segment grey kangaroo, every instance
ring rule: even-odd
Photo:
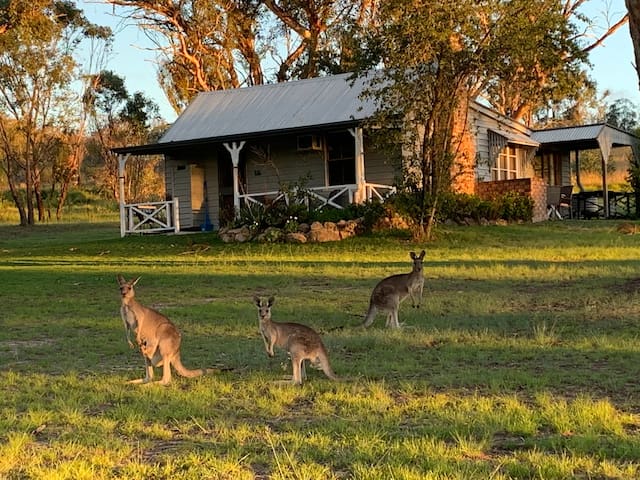
[[[135,334],[135,340],[144,358],[146,369],[146,374],[144,378],[130,381],[129,383],[141,383],[146,384],[153,381],[154,367],[163,367],[162,379],[157,383],[168,385],[171,380],[171,364],[178,374],[185,377],[194,377],[202,375],[208,371],[204,369],[190,370],[184,367],[181,361],[180,354],[181,335],[177,328],[166,316],[155,310],[144,306],[136,300],[134,287],[141,277],[128,281],[118,274],[117,280],[120,287],[121,299],[121,316],[125,326],[127,341],[132,348],[135,346],[131,340],[131,333]]]
[[[369,308],[362,326],[367,327],[371,326],[375,319],[378,310],[380,310],[388,312],[385,326],[392,328],[399,328],[398,313],[400,303],[408,296],[410,296],[413,308],[420,308],[424,284],[423,269],[423,259],[426,251],[422,250],[419,256],[414,252],[410,252],[410,256],[413,261],[413,270],[409,273],[392,275],[381,280],[373,289],[370,299]]]
[[[306,378],[305,361],[309,360],[313,365],[322,370],[327,377],[333,380],[338,380],[329,363],[327,351],[318,333],[310,327],[297,323],[273,322],[271,309],[274,303],[273,295],[268,300],[255,295],[253,299],[258,311],[259,329],[263,339],[266,351],[270,357],[274,357],[274,345],[284,349],[289,353],[292,362],[293,376],[292,383],[301,385]]]

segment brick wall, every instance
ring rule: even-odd
[[[507,193],[513,191],[517,192],[522,195],[530,196],[534,201],[533,217],[531,221],[536,222],[547,220],[547,192],[545,180],[535,177],[533,178],[526,178],[510,180],[482,182],[479,182],[476,187],[477,195],[481,198],[489,200]]]
[[[459,141],[459,145],[457,146],[456,157],[452,171],[452,190],[457,193],[475,194],[476,178],[475,164],[476,156],[476,138],[469,128],[467,116],[468,108],[468,103],[464,102],[460,107],[455,119],[453,133],[455,141]]]

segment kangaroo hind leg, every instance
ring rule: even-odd
[[[303,381],[304,359],[297,356],[292,356],[292,366],[293,374],[292,383],[299,385],[302,385]]]
[[[131,384],[147,384],[153,381],[154,373],[153,366],[149,359],[145,357],[145,378],[132,380],[127,383]]]

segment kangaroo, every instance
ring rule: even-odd
[[[309,360],[312,365],[322,370],[327,377],[333,380],[338,380],[329,363],[327,351],[318,333],[310,327],[297,323],[284,323],[272,321],[271,307],[275,304],[273,295],[267,300],[261,298],[256,295],[252,298],[258,309],[259,329],[263,339],[266,351],[269,357],[274,357],[274,346],[285,349],[291,357],[293,373],[292,383],[302,385],[304,379],[306,379],[305,360]]]
[[[179,375],[190,378],[202,375],[208,371],[204,369],[190,370],[184,367],[180,358],[181,335],[177,328],[166,316],[155,310],[144,306],[135,299],[134,287],[141,277],[128,281],[118,274],[117,280],[120,287],[121,299],[121,315],[125,328],[127,341],[132,348],[136,345],[131,341],[131,333],[135,334],[135,340],[145,360],[146,374],[144,378],[127,382],[147,384],[153,381],[154,367],[163,367],[162,379],[156,383],[167,386],[171,380],[171,364]]]
[[[412,307],[419,308],[421,303],[424,283],[423,270],[423,259],[426,251],[422,250],[419,256],[414,252],[410,252],[410,256],[413,261],[413,270],[409,273],[392,275],[381,280],[373,289],[370,299],[369,307],[362,326],[367,327],[371,326],[379,309],[388,312],[385,326],[392,328],[399,328],[398,313],[400,303],[408,296],[411,296],[412,303]]]

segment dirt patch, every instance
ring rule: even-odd
[[[640,292],[640,278],[633,278],[626,281],[621,285],[615,286],[611,289],[616,291],[617,294],[621,292],[629,294],[634,294]]]
[[[41,339],[37,340],[26,340],[4,341],[0,342],[0,349],[15,350],[13,351],[20,349],[37,348],[48,345],[51,345],[55,343],[55,340],[51,339]]]

